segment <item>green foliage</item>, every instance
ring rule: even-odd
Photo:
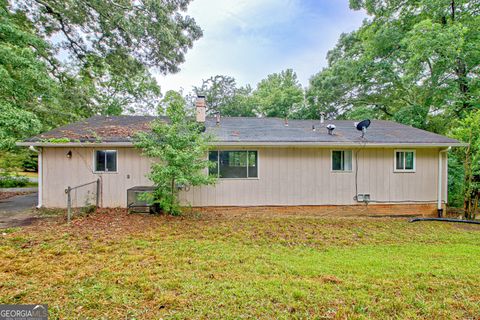
[[[50,77],[46,64],[41,61],[42,57],[48,49],[47,44],[38,37],[34,35],[31,26],[23,14],[11,14],[6,8],[6,4],[2,1],[0,5],[0,125],[0,149],[11,150],[17,139],[38,133],[42,127],[40,118],[54,101],[52,97],[56,95],[58,88],[56,84]]]
[[[466,218],[475,219],[478,209],[480,190],[480,112],[479,110],[473,111],[466,116],[452,132],[452,136],[461,141],[468,143],[467,147],[455,150],[455,160],[459,163],[463,163],[464,171],[463,187],[464,199],[463,198]]]
[[[202,125],[195,121],[193,115],[188,113],[183,97],[178,92],[168,91],[163,101],[169,121],[165,122],[161,120],[154,121],[151,127],[151,133],[142,132],[137,135],[135,145],[142,150],[144,155],[154,159],[149,177],[154,184],[153,201],[159,204],[163,210],[173,215],[180,214],[178,195],[179,188],[209,184],[215,183],[215,179],[207,174],[206,170],[210,165],[207,157],[209,137],[202,133]]]
[[[284,118],[293,115],[295,109],[300,107],[303,102],[304,96],[303,90],[298,80],[295,72],[291,69],[287,69],[287,70],[269,75],[263,80],[259,82],[256,89],[253,93],[253,96],[258,114],[267,117],[280,117]]]
[[[255,100],[252,94],[253,91],[250,85],[246,85],[246,86],[238,88],[235,93],[231,100],[223,106],[221,114],[226,116],[239,117],[252,117],[256,116],[255,104]]]
[[[38,156],[36,153],[32,152],[26,152],[23,157],[21,164],[21,168],[25,171],[33,172],[37,172],[38,170]]]
[[[29,179],[25,177],[15,176],[11,176],[3,174],[1,174],[0,177],[0,188],[8,188],[25,187],[29,183]]]
[[[448,202],[449,206],[459,208],[463,207],[464,203],[464,185],[465,175],[463,163],[463,159],[458,151],[453,151],[455,152],[450,152],[448,160]]]
[[[38,155],[36,153],[24,148],[22,148],[11,152],[5,151],[1,154],[0,159],[0,167],[2,172],[7,172],[9,173],[21,171],[37,171],[37,161]]]
[[[207,113],[211,115],[217,112],[221,112],[221,114],[225,114],[223,109],[224,105],[228,104],[232,100],[235,95],[237,89],[235,80],[233,77],[221,75],[216,75],[202,81],[201,86],[194,86],[193,89],[194,96],[201,95],[205,96],[208,108]]]
[[[25,13],[35,28],[36,33],[49,42],[55,50],[62,50],[62,61],[55,60],[53,54],[48,55],[48,60],[52,67],[52,73],[62,85],[61,99],[78,114],[85,117],[94,114],[119,114],[126,111],[135,111],[140,112],[152,109],[158,103],[160,90],[148,68],[155,68],[165,74],[179,71],[178,65],[185,61],[185,53],[203,33],[192,17],[180,13],[188,8],[189,0],[182,0],[173,2],[155,1],[90,1],[82,2],[70,0],[60,2],[53,0],[19,0],[9,8],[13,12]]]
[[[43,139],[43,142],[56,144],[56,143],[60,144],[63,143],[67,143],[71,141],[71,139],[66,137],[61,137],[63,138],[53,138]]]
[[[417,127],[445,133],[452,124],[448,117],[462,117],[471,110],[480,106],[479,94],[480,36],[478,32],[480,25],[479,4],[465,1],[436,1],[426,0],[388,1],[374,0],[370,1],[350,0],[351,7],[356,10],[364,9],[371,15],[371,19],[365,21],[359,29],[351,33],[342,35],[336,46],[328,55],[328,67],[313,77],[307,95],[307,100],[310,110],[321,110],[333,117],[338,116],[350,119],[355,116],[364,115],[379,119],[390,119]]]
[[[207,114],[211,115],[219,112],[223,116],[255,116],[254,108],[255,106],[252,96],[252,88],[248,85],[244,87],[237,88],[236,82],[233,77],[221,75],[217,75],[203,81],[202,86],[193,86],[193,92],[195,96],[200,95],[204,95],[207,103]],[[190,100],[194,97],[190,97],[188,99]]]
[[[177,72],[179,64],[184,61],[185,53],[203,33],[192,18],[183,14],[190,0],[183,0],[171,2],[157,1],[87,1],[24,0],[16,1],[0,0],[0,150],[13,150],[15,141],[72,121],[98,114],[118,114],[126,112],[142,113],[152,110],[158,103],[161,96],[159,87],[155,79],[149,72],[152,67],[163,73]]]

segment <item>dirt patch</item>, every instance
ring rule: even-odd
[[[7,199],[20,195],[24,195],[29,193],[31,192],[0,192],[0,201],[3,200]]]

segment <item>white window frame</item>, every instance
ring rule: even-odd
[[[394,172],[399,173],[415,173],[416,171],[416,150],[410,149],[396,149],[394,150],[393,159],[393,166]],[[413,154],[413,169],[397,169],[397,165],[396,164],[397,158],[396,156],[397,152],[412,152]],[[403,159],[404,164],[404,168],[405,168],[406,158],[404,155],[404,161]]]
[[[119,160],[118,162],[119,157],[119,153],[118,149],[103,149],[99,148],[93,150],[92,159],[93,157],[93,173],[98,174],[113,174],[118,173],[119,169]],[[96,168],[96,155],[97,151],[106,151],[104,152],[111,151],[115,151],[116,153],[116,170],[114,171],[97,171]],[[105,160],[105,167],[106,165],[106,158]]]
[[[212,150],[209,150],[209,152],[213,151],[218,153],[217,160],[217,176],[216,174],[217,179],[222,180],[258,180],[260,177],[260,168],[259,163],[260,153],[258,149],[246,149],[242,150],[236,149],[216,149]],[[235,178],[224,178],[220,177],[219,151],[220,152],[255,152],[257,153],[257,177]],[[247,169],[248,167],[248,153],[247,154]],[[248,175],[248,170],[247,173]]]
[[[352,149],[332,149],[330,153],[330,160],[331,158],[330,165],[330,171],[334,173],[349,173],[353,172],[354,163],[353,159],[354,155],[354,153]],[[338,151],[344,152],[347,151],[351,151],[351,158],[352,156],[351,163],[352,164],[351,167],[353,167],[349,170],[341,170],[333,169],[333,152],[337,152]]]

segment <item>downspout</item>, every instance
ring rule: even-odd
[[[443,158],[442,154],[447,152],[452,148],[450,147],[446,148],[448,149],[441,150],[439,151],[438,160],[438,193],[437,197],[438,201],[437,206],[438,217],[441,218],[443,217],[442,197],[443,173]],[[448,172],[447,175],[448,177]]]
[[[37,208],[41,208],[43,204],[42,205],[43,193],[43,166],[42,162],[43,162],[42,152],[42,148],[39,148],[39,150],[35,149],[35,147],[31,146],[30,145],[29,150],[30,150],[37,153],[38,155],[38,165],[37,163],[38,171],[38,201]]]

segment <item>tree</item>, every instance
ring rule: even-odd
[[[195,96],[200,95],[204,95],[207,103],[207,114],[211,115],[220,112],[224,114],[222,109],[224,105],[228,104],[232,100],[235,95],[237,90],[236,86],[236,82],[234,78],[229,76],[221,75],[216,75],[202,81],[201,86],[194,86],[193,89]]]
[[[180,214],[178,195],[179,188],[183,186],[195,186],[215,183],[215,178],[209,175],[205,171],[210,165],[208,158],[208,143],[211,138],[207,135],[202,133],[202,125],[195,121],[193,115],[188,113],[184,99],[181,94],[170,90],[162,101],[166,106],[166,113],[169,119],[168,121],[156,120],[151,124],[151,132],[142,132],[137,135],[135,145],[142,150],[143,154],[154,159],[149,177],[155,186],[152,202],[159,204],[163,210],[173,215]]]
[[[362,114],[368,113],[377,118],[391,119],[417,127],[444,133],[451,124],[448,117],[462,117],[471,110],[480,106],[478,81],[480,60],[480,37],[478,30],[480,26],[479,3],[474,1],[410,0],[400,2],[375,0],[369,1],[351,0],[350,5],[354,10],[365,9],[370,16],[357,31],[342,35],[337,45],[328,55],[328,67],[323,70],[312,78],[307,96],[312,108],[322,109],[348,119],[357,114],[356,109],[362,109]]]
[[[35,34],[49,44],[50,50],[44,51],[40,58],[47,65],[50,76],[60,84],[62,89],[57,97],[61,99],[65,110],[73,110],[82,117],[98,114],[119,114],[125,111],[142,111],[146,108],[152,110],[158,103],[160,96],[160,90],[150,71],[151,67],[163,73],[178,72],[178,65],[184,61],[186,52],[202,34],[201,30],[190,16],[181,13],[186,10],[189,0],[171,1],[148,1],[70,0],[60,2],[53,0],[12,0],[10,5],[5,1],[3,8],[12,14],[21,15],[29,22]]]
[[[204,95],[207,103],[207,114],[212,115],[219,112],[222,116],[255,116],[254,109],[254,104],[252,100],[252,90],[249,85],[238,88],[235,80],[233,77],[222,75],[211,76],[209,79],[203,81],[201,86],[193,86],[193,92],[194,96],[200,95]],[[193,96],[189,96],[187,100],[193,100]]]
[[[468,114],[464,119],[460,121],[457,127],[453,130],[452,135],[459,140],[468,143],[467,147],[456,150],[453,160],[460,163],[463,163],[464,173],[463,188],[465,217],[468,219],[475,219],[478,210],[480,191],[480,111],[476,110]]]
[[[226,103],[222,107],[221,114],[226,116],[237,117],[254,117],[257,115],[255,111],[255,101],[253,95],[253,91],[250,85],[246,85],[237,89],[234,96]]]
[[[37,133],[42,129],[41,119],[44,117],[48,118],[59,109],[56,98],[59,88],[56,82],[51,79],[46,64],[41,61],[41,57],[47,53],[49,49],[48,44],[35,35],[28,20],[21,13],[13,14],[6,9],[5,3],[0,3],[0,135],[0,150],[11,150],[18,139]]]
[[[113,1],[69,0],[60,2],[53,0],[0,0],[0,93],[0,150],[18,152],[18,148],[13,150],[15,141],[64,124],[97,114],[119,114],[125,112],[149,112],[157,106],[161,97],[160,89],[150,70],[155,68],[163,73],[178,71],[178,65],[183,62],[185,53],[203,33],[192,18],[183,14],[190,0],[170,1]]]
[[[279,73],[270,74],[258,84],[256,89],[253,94],[254,101],[257,109],[257,113],[266,117],[280,117],[284,118],[289,116],[294,113],[295,108],[302,104],[304,97],[303,89],[298,81],[296,74],[292,69],[288,69]]]

